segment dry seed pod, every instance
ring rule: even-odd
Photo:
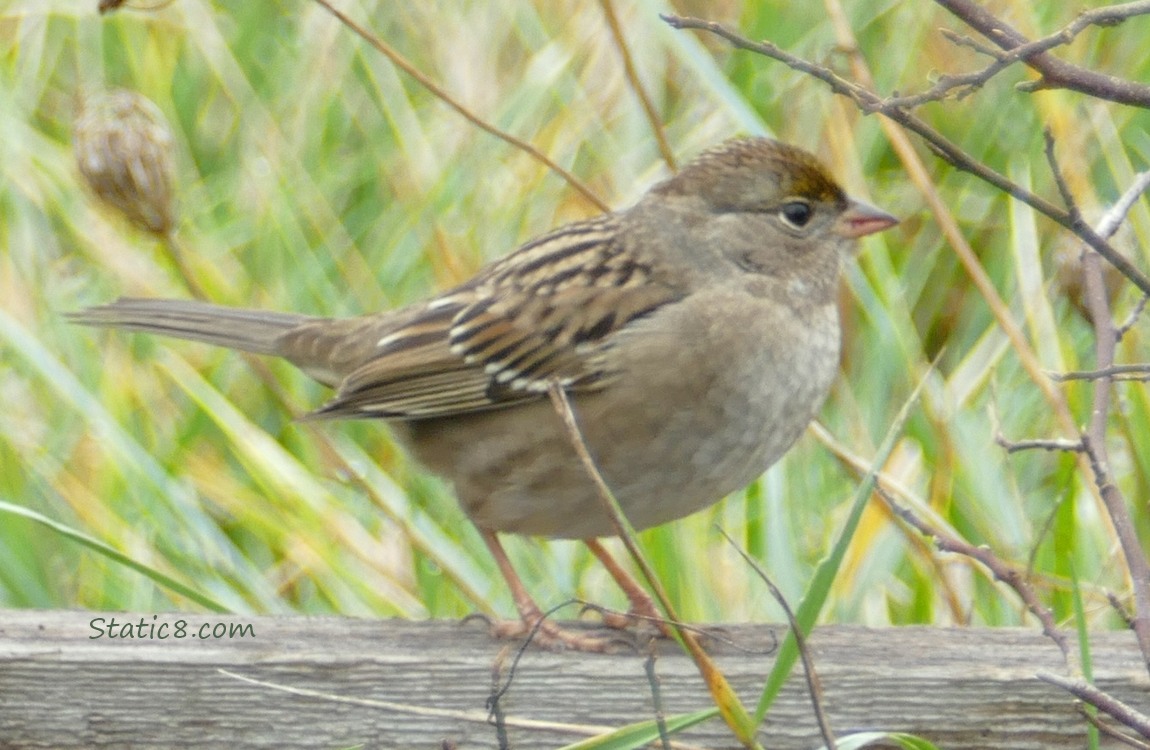
[[[75,124],[73,136],[74,153],[82,176],[97,197],[120,212],[135,226],[158,235],[168,235],[174,226],[172,136],[163,114],[153,102],[136,92],[124,88],[89,94],[83,99]]]

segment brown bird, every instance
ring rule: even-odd
[[[419,305],[355,318],[331,319],[161,299],[125,299],[71,315],[76,322],[173,336],[286,359],[337,392],[335,397],[308,417],[384,419],[424,466],[452,481],[463,508],[478,528],[509,585],[521,620],[497,625],[500,636],[528,633],[543,617],[502,550],[499,532],[584,540],[622,586],[636,615],[654,618],[658,611],[640,587],[596,540],[615,532],[547,394],[554,383],[568,394],[590,453],[635,528],[642,529],[684,517],[751,483],[793,444],[819,409],[839,368],[840,327],[836,301],[841,265],[859,237],[891,227],[897,219],[844,193],[814,157],[803,150],[764,138],[733,139],[702,154],[630,208],[555,229],[480,270],[472,279]],[[587,649],[603,648],[603,640],[568,632],[547,620],[536,635],[544,643]]]

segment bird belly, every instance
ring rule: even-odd
[[[694,513],[747,485],[779,458],[802,433],[824,399],[838,364],[838,322],[833,306],[816,314],[815,325],[798,326],[799,335],[781,338],[770,317],[777,309],[750,306],[731,320],[730,309],[722,308],[710,319],[694,310],[689,320],[656,320],[619,343],[621,376],[601,391],[574,395],[571,400],[590,454],[633,525],[640,530]],[[410,423],[407,431],[414,454],[432,470],[452,480],[465,511],[480,527],[495,531],[563,538],[588,538],[616,533],[551,403],[543,399],[502,410],[445,419]],[[738,343],[733,353],[725,334],[736,325]]]

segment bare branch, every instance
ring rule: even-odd
[[[1132,183],[1109,210],[1103,215],[1096,229],[1099,235],[1109,238],[1114,235],[1124,221],[1135,203],[1150,187],[1150,169],[1136,175]],[[1144,292],[1125,322],[1115,330],[1115,342],[1121,341],[1124,336],[1133,326],[1145,308],[1150,295]]]
[[[931,101],[940,101],[951,96],[961,99],[983,86],[996,75],[1019,62],[1028,64],[1031,59],[1051,49],[1069,44],[1087,27],[1111,25],[1130,17],[1150,12],[1150,3],[1132,3],[1126,6],[1114,6],[1092,10],[1081,14],[1070,24],[1054,33],[1035,41],[1004,48],[1008,50],[1005,54],[971,38],[946,29],[941,30],[942,34],[954,44],[971,48],[982,54],[992,57],[995,61],[982,70],[964,74],[942,76],[931,89],[921,93],[887,100],[887,105],[912,108]]]
[[[1129,332],[1137,322],[1138,319],[1147,307],[1147,303],[1150,302],[1150,295],[1143,294],[1132,310],[1124,323],[1116,329],[1116,340],[1121,341],[1125,334]]]
[[[974,38],[946,28],[940,28],[939,33],[950,42],[960,47],[966,47],[973,50],[978,53],[989,57],[995,60],[1002,60],[1006,58],[1007,54]]]
[[[1009,440],[999,432],[995,437],[995,443],[1003,448],[1009,453],[1013,453],[1031,450],[1074,452],[1082,452],[1084,448],[1080,440],[1047,439],[1035,439],[1016,441]]]
[[[674,28],[695,28],[717,34],[737,47],[762,54],[827,83],[834,92],[848,97],[865,113],[878,112],[920,135],[931,149],[954,166],[974,175],[1023,202],[1070,230],[1097,253],[1089,253],[1083,262],[1094,264],[1095,270],[1087,270],[1088,292],[1092,298],[1091,311],[1096,326],[1107,327],[1097,331],[1097,361],[1099,369],[1111,366],[1116,338],[1096,258],[1102,256],[1146,294],[1150,294],[1150,280],[1112,247],[1074,211],[1060,209],[974,159],[919,118],[902,108],[886,106],[886,102],[871,90],[842,78],[829,69],[794,56],[767,42],[755,43],[716,23],[690,18],[662,16]],[[1110,380],[1095,380],[1096,391],[1091,426],[1083,436],[1083,445],[1089,454],[1099,492],[1116,529],[1132,579],[1136,604],[1135,631],[1147,665],[1150,670],[1150,568],[1131,525],[1124,498],[1109,479],[1104,441],[1105,416],[1108,410]],[[982,14],[982,20],[995,25],[974,26],[986,35],[1003,25],[980,8],[965,0],[937,0],[947,6],[961,6],[971,13]],[[1148,2],[1127,5],[1128,10],[1150,10]],[[1006,47],[1011,49],[1027,42],[1020,37]],[[1044,443],[1042,447],[1062,448],[1061,443]],[[1003,47],[1001,40],[991,39]]]
[[[649,645],[649,653],[644,665],[651,693],[655,718],[663,750],[671,750],[671,744],[666,724],[662,698],[661,683],[656,670],[657,651],[653,640]]]
[[[1030,42],[1019,32],[971,0],[934,0],[940,5],[1002,49],[1012,52],[1020,48],[1028,48],[1020,59],[1043,76],[1040,80],[1026,86],[1023,90],[1064,88],[1118,103],[1150,108],[1150,86],[1091,71],[1058,59],[1045,51],[1073,40],[1076,35],[1089,26],[1115,25],[1129,18],[1150,13],[1150,3],[1145,0],[1089,10],[1082,13],[1069,25],[1058,32],[1035,43]]]
[[[1109,737],[1137,750],[1150,750],[1150,745],[1101,721],[1098,716],[1095,708],[1082,705],[1079,710],[1083,718],[1102,733]]]
[[[1055,142],[1052,132],[1048,126],[1043,129],[1044,145],[1044,151],[1058,190],[1072,222],[1079,224],[1082,220],[1080,211],[1058,162],[1055,150]]]
[[[1086,371],[1070,371],[1063,373],[1050,373],[1051,379],[1060,382],[1080,380],[1096,380],[1100,378],[1108,378],[1123,379],[1115,376],[1132,375],[1150,376],[1150,364],[1133,364],[1129,365],[1115,365],[1101,369]],[[1145,377],[1133,377],[1128,379],[1141,380]]]
[[[1144,664],[1150,674],[1150,565],[1132,521],[1126,499],[1111,477],[1106,442],[1107,419],[1110,409],[1113,378],[1101,377],[1093,380],[1091,419],[1081,439],[1094,475],[1094,480],[1113,526],[1130,575],[1135,605],[1132,627],[1142,652]],[[1095,362],[1097,370],[1104,371],[1114,367],[1114,359],[1119,336],[1114,324],[1102,269],[1097,253],[1086,251],[1082,261],[1087,305],[1095,334]],[[1098,233],[1115,232],[1139,191],[1127,190],[1115,209],[1108,213]],[[1135,180],[1136,188],[1142,180]]]
[[[1145,294],[1150,294],[1150,280],[1127,259],[1113,248],[1085,222],[1020,186],[976,160],[917,117],[900,110],[881,112],[922,136],[932,151],[955,167],[975,176],[1028,205],[1072,232],[1104,258]]]
[[[1104,446],[1098,446],[1098,438],[1104,442],[1105,432],[1099,438],[1094,434],[1100,430],[1094,423],[1105,425],[1105,412],[1099,409],[1100,402],[1096,396],[1091,428],[1081,437],[1094,474],[1094,480],[1113,525],[1129,571],[1135,604],[1131,625],[1143,656],[1144,665],[1150,674],[1150,567],[1131,519],[1124,496],[1110,478],[1107,455]],[[1095,390],[1109,390],[1109,381],[1105,378],[1095,381]]]
[[[1146,738],[1150,738],[1150,717],[1143,714],[1096,687],[1080,680],[1073,680],[1042,670],[1035,675],[1041,680],[1066,690],[1079,699],[1097,708]]]
[[[731,30],[719,23],[691,17],[685,17],[668,14],[663,14],[659,17],[675,29],[696,29],[710,32],[726,40],[737,48],[758,53],[784,63],[789,67],[812,76],[827,83],[834,92],[851,98],[867,114],[881,110],[881,99],[873,92],[841,77],[825,66],[810,62],[789,53],[767,41],[754,42]]]
[[[1129,611],[1125,604],[1121,601],[1115,593],[1111,591],[1106,591],[1106,597],[1109,603],[1123,621],[1128,629],[1134,629],[1134,621],[1133,616]]]
[[[1004,583],[1016,592],[1026,607],[1042,624],[1044,634],[1058,646],[1067,662],[1071,660],[1071,652],[1067,637],[1055,624],[1051,611],[1042,604],[1034,590],[1026,580],[1021,570],[1005,562],[986,546],[976,546],[942,531],[916,516],[910,509],[898,503],[881,484],[876,483],[876,492],[894,514],[921,533],[933,538],[940,550],[960,554],[975,560],[990,570],[996,579]]]
[[[720,36],[738,48],[752,51],[782,62],[790,67],[827,83],[834,92],[850,98],[863,113],[880,113],[919,135],[936,154],[956,168],[971,174],[1019,200],[1071,231],[1109,262],[1144,293],[1150,294],[1150,279],[1113,248],[1086,223],[1031,192],[979,162],[924,121],[900,106],[891,106],[875,92],[841,77],[826,67],[797,57],[768,42],[754,42],[716,22],[664,14],[662,19],[674,28],[703,30]]]
[[[497,654],[492,664],[491,675],[491,692],[487,701],[489,713],[489,722],[494,728],[500,750],[509,750],[510,744],[506,724],[506,717],[503,711],[500,699],[510,688],[512,676],[508,675],[506,686],[502,685],[503,666],[510,651],[511,646],[504,646]]]
[[[1096,230],[1100,236],[1109,238],[1114,234],[1125,219],[1131,209],[1144,192],[1150,189],[1150,169],[1137,174],[1130,186],[1100,220]]]

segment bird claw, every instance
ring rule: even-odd
[[[672,638],[671,624],[653,609],[645,611],[640,608],[633,607],[625,613],[589,603],[585,603],[579,614],[591,611],[597,613],[606,627],[616,630],[627,631],[634,634],[639,640],[649,640],[655,638]]]
[[[492,636],[499,639],[527,639],[529,643],[551,651],[575,651],[589,653],[616,653],[622,650],[638,651],[638,646],[635,638],[624,634],[613,628],[609,630],[600,629],[586,630],[567,628],[541,616],[516,619],[495,618],[482,613],[470,613],[461,622],[480,620],[486,623]]]

